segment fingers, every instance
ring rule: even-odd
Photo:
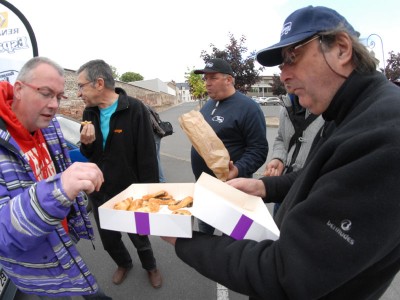
[[[82,128],[80,136],[80,140],[82,144],[90,144],[94,142],[96,138],[95,137],[95,132],[94,125],[92,124],[86,124],[82,126]]]
[[[229,171],[227,180],[229,180],[235,178],[239,175],[239,171],[237,167],[233,164],[233,161],[230,161],[229,164]]]
[[[260,180],[258,179],[248,178],[236,178],[225,182],[228,184],[232,186],[237,189],[249,194],[252,195],[264,198],[266,194],[264,183]]]
[[[84,163],[76,162],[63,172],[61,176],[61,181],[65,192],[70,199],[74,199],[79,192],[83,191],[89,194],[95,191],[99,191],[104,180],[103,174],[99,168],[95,164],[91,163]]]
[[[263,175],[266,176],[280,176],[282,173],[284,167],[282,162],[280,160],[276,159],[272,159],[267,165]]]
[[[263,174],[263,176],[271,176],[272,168],[266,168]]]
[[[177,238],[175,237],[162,237],[160,238],[167,242],[171,244],[171,245],[175,245],[176,241]]]

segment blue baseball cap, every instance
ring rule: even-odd
[[[334,10],[326,7],[318,6],[308,6],[297,10],[287,17],[283,25],[280,42],[257,52],[256,59],[261,65],[270,67],[281,64],[283,60],[281,53],[282,48],[295,44],[313,36],[321,32],[332,30],[341,25],[348,30],[348,33],[357,37],[359,36],[359,33],[348,23],[346,19]]]

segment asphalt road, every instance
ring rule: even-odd
[[[131,254],[134,261],[134,267],[129,274],[126,280],[119,286],[112,284],[111,278],[116,266],[108,255],[102,248],[99,238],[94,243],[95,251],[89,241],[80,241],[77,246],[83,258],[97,278],[102,289],[115,300],[141,299],[152,300],[166,299],[183,300],[189,299],[194,300],[214,299],[221,300],[240,300],[249,299],[246,296],[230,291],[201,275],[186,265],[177,258],[172,246],[163,241],[160,237],[154,236],[150,237],[158,266],[163,276],[163,285],[160,289],[156,290],[151,287],[148,281],[146,272],[141,267],[135,249],[125,234],[123,234],[124,241]],[[163,139],[161,143],[161,162],[168,182],[194,182],[194,177],[191,170],[190,161],[190,142],[179,126],[178,117],[182,114],[199,107],[193,102],[180,105],[160,113],[162,119],[171,122],[174,128],[174,134]],[[391,300],[400,299],[400,276],[398,275],[381,300]],[[265,117],[277,117],[280,106],[262,106]],[[267,138],[271,148],[277,131],[275,127],[267,127]],[[36,296],[17,294],[16,300],[37,300]],[[255,177],[261,176],[264,166],[257,171]],[[74,300],[81,299],[80,297],[74,297]],[[268,205],[269,210],[273,207]]]

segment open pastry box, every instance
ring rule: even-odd
[[[242,192],[207,174],[203,173],[196,183],[167,183],[145,184],[133,184],[101,206],[99,208],[100,225],[103,229],[158,236],[192,237],[193,223],[193,216],[200,219],[235,239],[252,239],[258,241],[266,239],[276,240],[279,236],[279,231],[262,199]],[[154,193],[164,189],[177,200],[183,199],[187,196],[193,196],[193,206],[185,209],[190,211],[192,215],[173,215],[166,205],[161,205],[160,212],[152,213],[118,210],[113,208],[115,204],[129,197],[136,199],[148,194]]]

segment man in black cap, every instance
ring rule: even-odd
[[[268,153],[268,145],[266,137],[266,122],[262,111],[258,104],[240,92],[235,90],[234,84],[235,82],[234,73],[230,65],[225,60],[218,58],[209,60],[203,69],[194,71],[195,74],[204,74],[204,78],[208,95],[210,98],[200,111],[204,117],[224,144],[230,155],[230,163],[228,179],[239,177],[251,178],[253,174],[264,164]],[[206,162],[192,146],[191,153],[191,163],[193,172],[196,180],[199,178],[202,172],[215,176],[213,172],[208,168]],[[213,234],[214,228],[198,219],[199,230],[204,233]]]
[[[260,180],[238,178],[227,182],[231,185],[248,193],[262,197],[265,202],[273,202],[276,197],[286,196],[275,218],[280,231],[280,237],[277,241],[267,240],[259,242],[248,240],[237,241],[227,236],[211,237],[195,233],[192,239],[163,238],[174,245],[178,257],[207,277],[237,292],[259,299],[379,299],[391,283],[400,268],[400,207],[399,203],[400,187],[398,176],[400,168],[400,90],[376,70],[377,62],[358,38],[358,34],[348,22],[333,9],[309,6],[293,12],[285,21],[279,43],[258,52],[257,59],[264,66],[281,65],[281,79],[288,91],[297,95],[301,105],[315,114],[321,114],[326,122],[302,171],[276,177],[265,177]]]

